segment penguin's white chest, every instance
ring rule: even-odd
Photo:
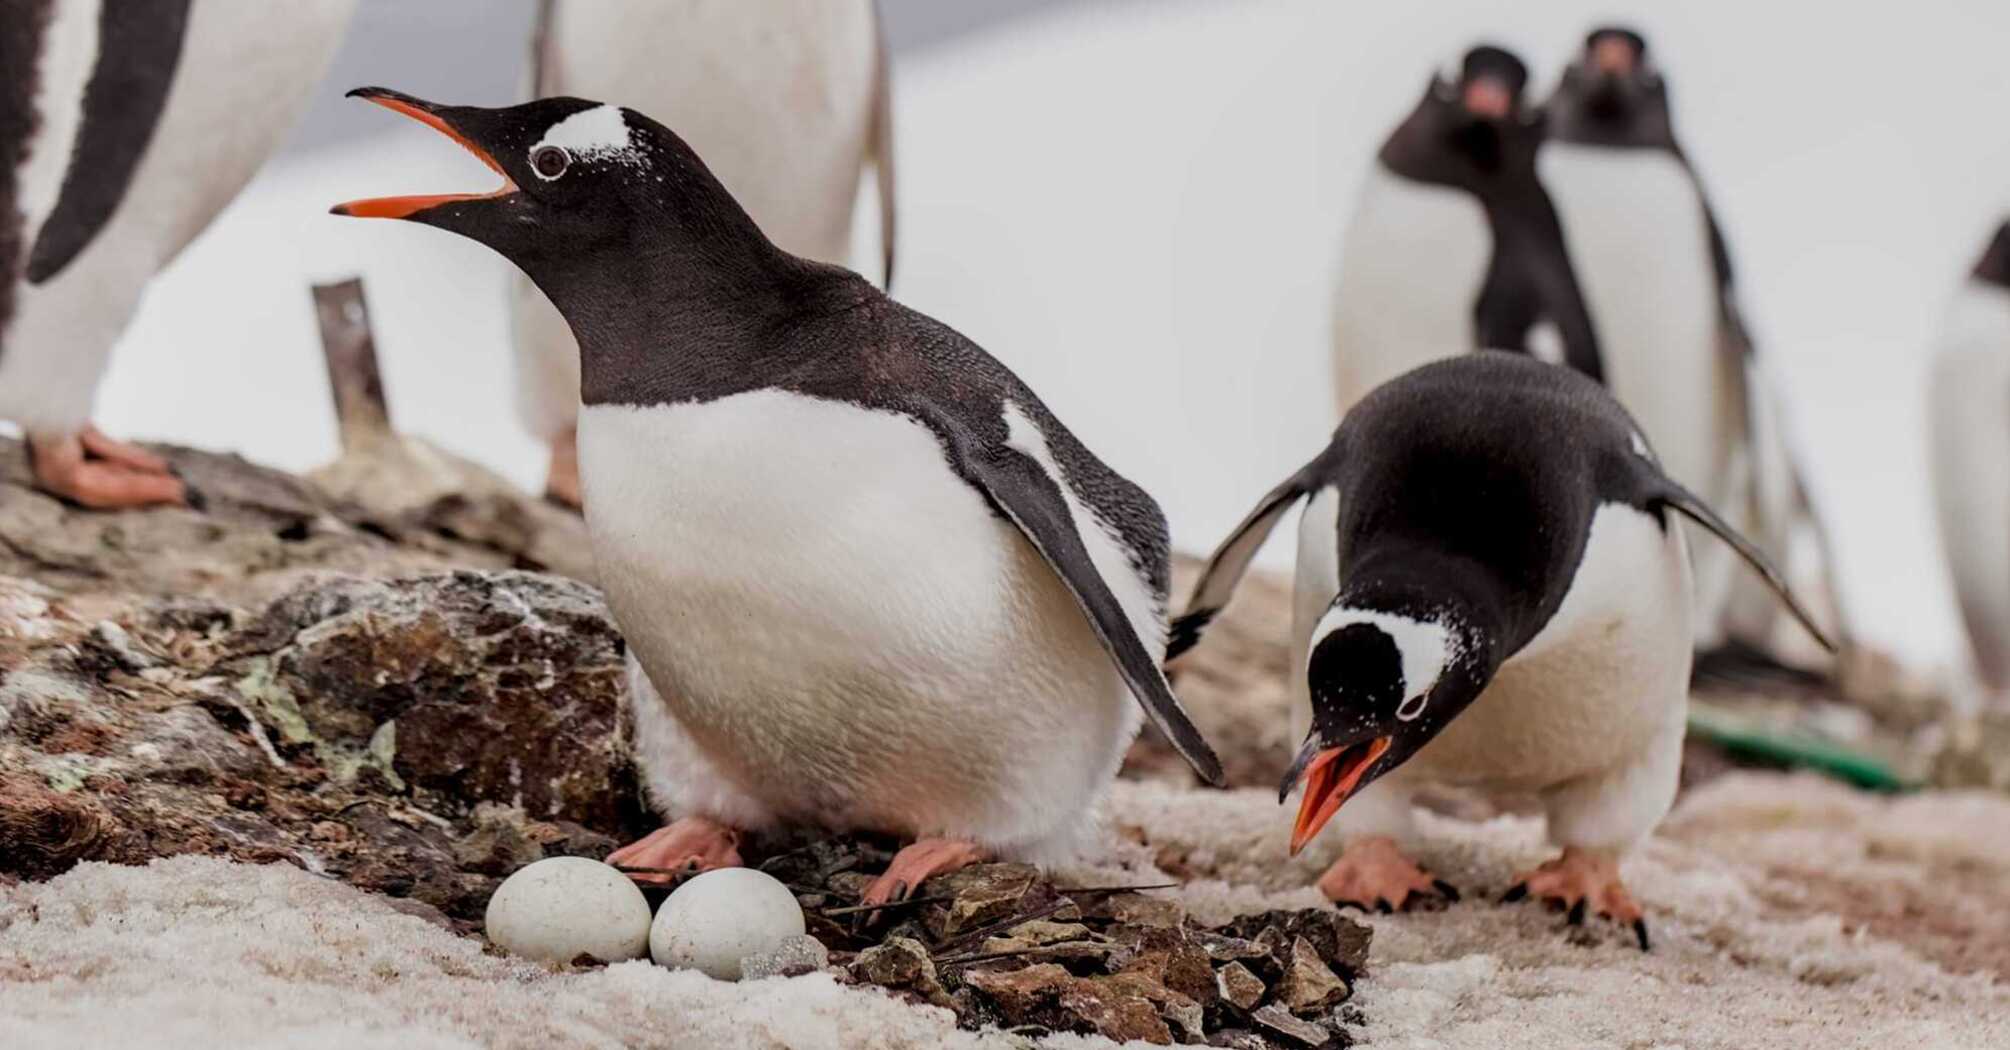
[[[579,447],[589,524],[609,605],[681,732],[731,781],[782,819],[914,834],[956,834],[1007,848],[1070,832],[1107,782],[1138,723],[1138,709],[1063,583],[1025,539],[948,467],[936,434],[907,416],[765,389],[700,404],[585,407],[580,418]]]
[[[1932,475],[1941,535],[1963,619],[1982,681],[1994,690],[2010,689],[2010,289],[1970,280],[1958,294],[1950,309],[1932,366],[1930,386]]]
[[[1483,205],[1464,191],[1407,180],[1376,164],[1370,171],[1345,238],[1334,316],[1335,379],[1342,412],[1375,387],[1419,365],[1476,349],[1475,307],[1493,254],[1493,238]]]
[[[1722,505],[1724,466],[1740,419],[1731,396],[1739,377],[1727,370],[1735,364],[1720,349],[1720,313],[1705,210],[1691,173],[1673,155],[1661,150],[1616,149],[1551,142],[1538,155],[1538,171],[1557,208],[1573,263],[1599,339],[1608,385],[1645,430],[1671,476],[1714,503]]]
[[[1483,694],[1412,760],[1418,772],[1439,780],[1474,784],[1495,790],[1538,791],[1628,765],[1685,718],[1692,653],[1690,575],[1683,531],[1624,504],[1607,504],[1594,513],[1584,553],[1563,603],[1538,635],[1503,664]]]

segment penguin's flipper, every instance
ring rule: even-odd
[[[894,272],[897,225],[895,198],[896,189],[890,55],[886,38],[883,5],[876,2],[874,8],[876,35],[876,49],[869,154],[873,169],[878,201],[883,269],[882,290],[891,291]]]
[[[1317,481],[1309,465],[1270,490],[1215,551],[1197,583],[1185,612],[1173,622],[1168,643],[1167,660],[1173,659],[1197,643],[1208,624],[1228,603],[1251,562],[1285,512],[1313,490]]]
[[[1139,637],[1123,605],[1097,567],[1079,530],[1061,481],[1031,454],[1010,445],[997,449],[957,448],[961,474],[980,488],[999,511],[1018,528],[1073,594],[1093,629],[1147,715],[1199,775],[1210,785],[1221,786],[1224,780],[1222,765],[1171,689],[1159,664]]]
[[[1661,476],[1651,498],[1655,501],[1676,511],[1715,535],[1742,558],[1759,574],[1811,636],[1830,653],[1838,652],[1836,645],[1791,590],[1781,573],[1755,545],[1722,519],[1702,500],[1672,480]]]
[[[30,283],[42,283],[57,275],[92,242],[119,206],[154,134],[178,68],[191,0],[141,5],[106,5],[99,15],[97,62],[84,90],[80,122],[57,199],[42,224],[27,258],[25,274]]]

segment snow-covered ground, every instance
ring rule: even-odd
[[[902,299],[957,326],[1022,373],[1089,444],[1162,500],[1181,546],[1207,549],[1261,491],[1318,446],[1333,423],[1327,390],[1326,306],[1340,228],[1371,150],[1435,68],[1477,37],[1506,42],[1531,62],[1543,93],[1589,23],[1621,13],[1646,29],[1671,78],[1681,131],[1704,171],[1737,251],[1748,308],[1783,378],[1796,429],[1846,567],[1845,596],[1864,635],[1917,660],[1944,660],[1958,647],[1926,491],[1922,392],[1926,355],[1942,305],[2010,196],[2010,79],[2001,74],[2010,7],[1978,0],[1822,6],[1699,0],[1677,6],[1550,1],[1506,7],[1467,0],[1420,5],[1293,0],[1154,0],[1068,8],[915,56],[898,70]],[[303,468],[333,456],[334,431],[306,288],[308,279],[364,274],[399,423],[532,484],[541,455],[513,419],[503,264],[478,246],[417,226],[329,218],[327,204],[370,194],[488,187],[493,177],[429,132],[386,115],[383,136],[278,160],[154,288],[102,394],[100,420],[113,431],[234,449],[280,467]]]

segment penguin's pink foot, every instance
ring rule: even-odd
[[[986,853],[974,843],[963,840],[937,839],[921,839],[899,851],[892,860],[886,872],[869,884],[861,898],[862,904],[874,907],[905,900],[929,877],[954,871],[986,859]]]
[[[1568,923],[1581,926],[1588,912],[1631,927],[1643,952],[1651,948],[1643,910],[1622,883],[1616,857],[1568,846],[1560,857],[1547,862],[1522,877],[1501,898],[1502,903],[1511,903],[1529,897],[1548,902],[1556,910],[1568,909]]]
[[[77,434],[51,438],[38,436],[30,437],[31,461],[38,486],[49,492],[92,509],[120,509],[164,505],[185,505],[188,501],[187,489],[164,459],[136,446],[110,438],[90,425]]]
[[[1343,908],[1350,906],[1387,913],[1427,901],[1441,904],[1459,901],[1459,894],[1455,887],[1432,876],[1403,854],[1393,838],[1386,836],[1366,836],[1349,842],[1343,854],[1320,878],[1317,885],[1325,896]]]
[[[683,876],[717,868],[743,866],[738,847],[741,832],[705,817],[685,817],[665,826],[636,842],[616,850],[606,858],[606,863],[629,870],[629,874],[638,881],[668,885]]]
[[[576,430],[568,429],[552,440],[545,493],[546,498],[574,509],[582,508],[583,504],[577,455]]]

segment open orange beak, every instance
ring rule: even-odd
[[[412,118],[437,130],[455,142],[504,179],[502,187],[488,193],[472,193],[398,196],[364,199],[336,205],[330,210],[332,214],[356,217],[402,219],[429,208],[452,202],[495,199],[517,192],[519,188],[492,156],[452,127],[424,101],[379,88],[358,88],[347,93],[351,97],[359,97]]]
[[[1311,841],[1358,787],[1364,775],[1392,746],[1392,738],[1385,736],[1349,747],[1333,747],[1320,750],[1307,762],[1302,758],[1305,789],[1290,843],[1290,854],[1295,856]]]

